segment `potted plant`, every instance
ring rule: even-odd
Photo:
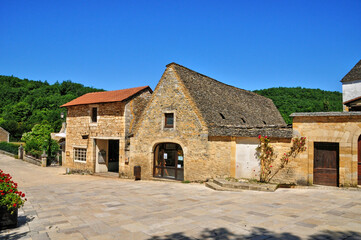
[[[18,191],[17,187],[17,183],[11,180],[12,178],[10,175],[5,173],[0,169],[0,229],[12,228],[17,226],[18,210],[24,203],[27,199],[25,197],[25,193]]]

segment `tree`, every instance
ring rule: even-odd
[[[56,156],[58,150],[59,152],[59,146],[57,142],[51,138],[50,133],[54,131],[53,130],[49,124],[45,123],[46,124],[37,124],[33,127],[31,132],[24,133],[21,140],[25,142],[26,143],[25,147],[25,151],[30,154],[36,157],[40,157],[40,156],[44,150],[46,151],[48,155],[48,159],[54,159]]]

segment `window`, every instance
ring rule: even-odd
[[[97,108],[95,107],[93,108],[92,109],[92,115],[91,116],[92,122],[97,122]]]
[[[174,114],[172,113],[165,113],[165,123],[164,127],[167,128],[173,128],[174,126]]]
[[[74,161],[86,162],[86,153],[87,149],[83,148],[74,148]]]

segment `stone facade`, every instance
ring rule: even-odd
[[[124,171],[125,175],[132,177],[132,170],[134,166],[139,165],[142,169],[142,179],[149,179],[153,177],[154,150],[157,144],[162,143],[175,143],[180,145],[184,152],[184,179],[191,181],[203,181],[209,178],[223,176],[229,176],[232,156],[232,141],[231,137],[208,137],[207,127],[202,117],[182,83],[177,77],[172,68],[167,68],[156,88],[143,116],[137,127],[135,135],[131,140],[130,148],[131,156],[129,166]],[[174,128],[170,129],[164,128],[164,114],[169,112],[174,113],[175,119]]]
[[[327,113],[322,114],[310,116],[299,114],[299,116],[295,115],[293,121],[293,128],[302,136],[307,137],[307,151],[301,154],[295,161],[296,165],[292,168],[297,172],[299,177],[306,180],[308,184],[313,184],[314,158],[314,142],[333,142],[339,144],[339,186],[356,186],[358,175],[357,169],[358,139],[361,134],[361,114],[339,114],[328,116]]]
[[[105,154],[105,164],[99,164],[97,160],[99,156],[99,151],[103,150],[107,152],[109,140],[119,140],[119,165],[125,165],[126,153],[126,139],[132,128],[132,123],[138,119],[146,103],[152,94],[148,90],[141,93],[126,101],[118,102],[100,103],[81,105],[69,106],[67,116],[66,142],[65,161],[63,159],[63,165],[66,167],[94,172],[106,172],[108,165],[108,153]],[[74,161],[74,148],[86,149],[86,161]],[[97,108],[97,121],[93,123],[91,118],[92,108]]]
[[[4,129],[0,127],[0,142],[2,141],[9,142],[9,136],[10,136],[9,132],[8,132]]]

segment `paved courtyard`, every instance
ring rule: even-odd
[[[239,192],[217,192],[207,188],[202,184],[190,184],[148,181],[136,181],[104,178],[95,176],[65,175],[63,168],[43,168],[0,154],[0,169],[13,175],[14,180],[19,183],[20,190],[26,192],[28,200],[25,205],[19,212],[19,228],[0,232],[0,239],[138,239],[162,240],[167,239],[361,239],[361,191],[353,191],[334,189],[280,189],[273,193],[249,191]]]

